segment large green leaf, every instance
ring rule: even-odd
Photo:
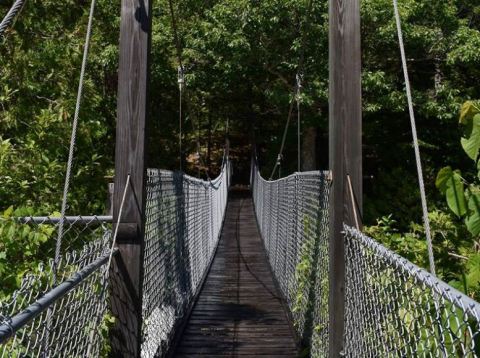
[[[467,228],[472,235],[476,236],[480,234],[480,193],[475,193],[470,196],[468,203],[468,207],[470,212],[468,216],[465,221]]]
[[[436,180],[436,186],[444,195],[446,192],[447,188],[447,184],[451,179],[453,175],[453,171],[451,167],[449,166],[443,168],[438,172]]]
[[[471,288],[475,289],[479,285],[480,281],[480,254],[475,254],[471,256],[470,255],[469,259],[466,264],[468,273],[466,276],[466,285],[469,287],[467,288]]]
[[[458,217],[462,217],[467,213],[466,202],[464,191],[464,186],[461,175],[458,171],[454,171],[452,176],[449,182],[448,180],[446,193],[447,203],[449,207]]]
[[[464,186],[460,172],[458,170],[454,171],[450,167],[446,167],[441,169],[437,176],[436,181],[436,185],[439,190],[446,196],[447,203],[450,209],[459,217],[464,216],[467,212],[467,207],[466,200],[464,192]]]
[[[469,120],[473,118],[476,114],[480,113],[480,110],[475,102],[471,101],[466,101],[462,106],[460,116],[460,123],[465,124],[467,124]]]
[[[461,144],[464,150],[469,157],[473,160],[477,160],[480,148],[480,114],[478,114],[473,117],[472,122],[466,125],[472,126],[468,131],[469,132],[466,137],[461,138]]]

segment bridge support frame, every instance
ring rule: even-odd
[[[329,280],[330,284],[329,297],[329,357],[342,357],[344,330],[345,304],[345,246],[342,232],[344,223],[355,227],[357,222],[361,223],[362,203],[362,122],[361,77],[360,0],[329,0],[329,65],[330,69],[329,98],[330,105],[329,114],[329,164],[332,175],[332,186],[330,199]]]
[[[111,306],[115,321],[111,334],[112,356],[119,357],[140,357],[141,349],[143,265],[144,247],[146,189],[146,133],[147,121],[149,70],[151,38],[151,16],[152,0],[121,0],[120,51],[119,65],[115,163],[115,176],[113,210],[114,224],[118,220],[120,206],[128,175],[130,175],[130,182],[122,212],[117,239],[119,254],[115,256],[110,274]]]

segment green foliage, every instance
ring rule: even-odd
[[[262,166],[269,173],[275,162],[302,51],[305,55],[304,84],[302,96],[302,128],[315,127],[317,136],[317,165],[325,167],[327,162],[328,76],[328,2],[313,2],[312,12],[308,12],[308,0],[267,0],[254,2],[246,0],[207,1],[174,1],[186,74],[186,117],[184,121],[184,145],[187,158],[199,150],[213,173],[220,162],[226,124],[229,119],[234,161],[239,172],[249,170],[250,134],[255,133]],[[6,212],[0,222],[0,286],[8,291],[15,287],[22,272],[37,265],[40,254],[52,241],[49,235],[37,237],[11,220],[11,206],[32,214],[51,214],[59,209],[88,12],[88,1],[29,0],[14,27],[0,43],[0,209]],[[480,86],[475,79],[480,77],[480,11],[477,2],[464,0],[439,1],[401,0],[400,6],[414,99],[430,206],[439,208],[430,213],[439,271],[446,279],[463,282],[456,273],[463,272],[470,277],[467,292],[476,292],[475,247],[480,231],[478,200],[480,133],[479,104],[471,101],[463,107],[461,118],[463,133],[458,127],[458,109],[465,99],[480,98]],[[425,267],[427,258],[422,226],[415,224],[421,221],[410,129],[391,0],[365,0],[361,2],[362,21],[364,141],[365,173],[370,179],[365,182],[365,221],[372,224],[370,233],[401,254]],[[98,214],[103,211],[107,193],[105,176],[113,175],[113,155],[116,103],[120,1],[98,0],[84,94],[69,204],[70,213]],[[167,0],[154,1],[149,114],[151,118],[149,156],[150,166],[178,169],[178,117],[177,60]],[[296,170],[296,132],[292,127],[288,135],[282,174]],[[306,278],[312,269],[308,258],[303,256],[297,273]],[[197,175],[197,166],[190,162],[186,170]],[[437,175],[438,195],[433,189],[438,168],[446,167]],[[469,261],[451,257],[448,251],[467,257]],[[4,13],[11,4],[1,4],[0,12]],[[446,204],[453,214],[441,210]]]
[[[63,2],[34,0],[27,2],[18,20],[0,45],[0,209],[5,209],[9,206],[20,207],[26,206],[34,208],[35,213],[49,214],[59,209],[75,103],[88,13],[88,2],[68,0]],[[118,10],[115,2],[98,1],[94,25],[92,43],[83,98],[70,199],[70,212],[99,213],[103,209],[107,191],[104,177],[112,162],[112,126],[115,116],[114,98],[116,89],[116,79],[117,54],[111,50],[118,41]],[[0,5],[0,10],[11,5]]]
[[[434,252],[438,276],[461,291],[476,299],[480,299],[480,280],[476,279],[480,268],[477,263],[478,249],[478,242],[473,240],[466,227],[463,223],[458,221],[457,217],[440,210],[433,210],[429,215]],[[377,224],[365,228],[365,232],[370,236],[375,238],[395,252],[422,267],[428,267],[428,256],[423,225],[411,224],[409,230],[405,232],[400,232],[396,223],[391,215],[377,219]],[[468,284],[464,284],[467,277],[469,279]]]
[[[465,180],[462,176],[460,170],[452,170],[451,167],[445,167],[439,171],[437,176],[436,185],[442,194],[446,196],[447,206],[460,218],[464,218],[466,226],[471,234],[474,236],[480,235],[480,186],[478,182],[478,174],[473,178],[477,179],[472,183],[467,184],[467,188],[465,191],[464,184]],[[464,151],[474,163],[477,170],[479,164],[480,136],[480,106],[477,102],[468,101],[462,107],[460,114],[460,122],[465,128],[464,134],[461,140],[461,145]]]
[[[213,175],[220,161],[226,123],[229,119],[234,159],[238,158],[237,168],[248,171],[250,132],[256,132],[262,166],[269,173],[275,161],[293,89],[299,58],[305,51],[304,84],[302,99],[302,128],[315,127],[317,136],[317,164],[326,166],[328,99],[328,3],[315,1],[309,13],[307,1],[300,0],[255,2],[240,0],[198,2],[189,0],[174,3],[186,73],[184,144],[187,158],[199,150]],[[0,137],[9,143],[0,154],[0,209],[28,205],[43,213],[58,210],[69,135],[89,3],[70,0],[62,2],[33,0],[29,2],[0,48]],[[478,10],[472,2],[458,1],[427,3],[422,0],[403,0],[400,5],[420,135],[428,189],[433,189],[434,174],[447,162],[463,164],[463,156],[453,142],[457,134],[456,120],[458,107],[465,98],[480,97],[479,85],[473,80],[479,72],[477,45],[480,41]],[[421,211],[414,201],[416,197],[413,156],[392,6],[389,0],[364,0],[362,4],[363,79],[365,131],[365,172],[372,180],[366,183],[366,222],[374,222],[375,218],[395,211],[395,218],[403,228],[420,219]],[[74,179],[70,201],[72,210],[90,213],[102,211],[106,195],[103,176],[112,174],[118,49],[119,1],[99,0],[97,5],[81,120]],[[150,165],[173,169],[178,167],[178,94],[176,76],[178,64],[167,0],[154,1],[150,99],[151,127],[149,153]],[[296,169],[295,130],[289,131],[282,173],[286,174]],[[186,169],[197,175],[196,165],[192,162]]]
[[[472,117],[467,117],[470,118],[466,121],[467,131],[466,136],[461,139],[461,144],[463,148],[466,153],[472,160],[476,161],[478,157],[480,146],[480,113]]]
[[[111,356],[110,333],[110,329],[114,326],[115,322],[115,317],[110,314],[111,313],[106,313],[103,318],[103,319],[99,328],[100,334],[102,338],[102,342],[100,354],[100,357],[109,357]]]
[[[437,176],[436,184],[439,189],[446,197],[447,203],[450,209],[459,217],[464,216],[467,212],[467,205],[464,193],[464,186],[460,171],[453,171],[450,166],[445,168],[441,169]]]
[[[5,210],[0,218],[0,287],[3,287],[0,291],[0,297],[11,292],[19,286],[24,273],[27,271],[35,271],[38,266],[41,262],[40,259],[39,250],[49,245],[53,235],[54,229],[51,225],[40,225],[36,227],[19,223],[12,217],[31,215],[33,211],[23,208],[14,210],[12,206]]]
[[[311,237],[306,239],[301,248],[299,262],[296,267],[295,272],[295,279],[297,284],[295,288],[294,296],[295,298],[292,310],[295,314],[296,312],[305,313],[305,310],[308,299],[309,289],[312,284],[311,280],[316,258],[315,249],[317,238]],[[311,224],[307,216],[304,220],[304,227],[303,232],[306,233],[311,232]],[[298,322],[294,323],[298,325]]]

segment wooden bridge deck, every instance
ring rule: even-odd
[[[284,308],[279,291],[275,287],[272,274],[262,245],[254,214],[253,203],[250,197],[233,192],[229,200],[224,227],[217,252],[203,288],[197,301],[175,352],[176,357],[296,357],[298,353],[293,331]]]

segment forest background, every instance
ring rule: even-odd
[[[184,154],[187,172],[193,175],[217,175],[227,129],[232,142],[232,156],[237,166],[237,173],[248,175],[251,139],[254,135],[265,177],[270,175],[276,160],[290,104],[293,100],[298,66],[303,56],[302,121],[302,170],[328,168],[328,2],[315,0],[185,0],[172,2],[178,33],[178,46],[174,34],[168,0],[155,0],[154,4],[150,94],[149,167],[179,168],[178,86],[177,82],[178,48],[185,68],[186,90],[184,128]],[[0,297],[11,293],[25,272],[37,266],[42,259],[37,254],[42,248],[54,245],[54,237],[36,237],[16,231],[10,217],[17,215],[55,215],[59,212],[89,7],[87,0],[29,0],[13,27],[0,42],[0,213]],[[478,154],[480,147],[480,81],[480,0],[399,0],[427,189],[438,275],[472,297],[480,299],[480,180],[478,174]],[[362,20],[362,86],[363,92],[365,204],[363,217],[367,232],[397,252],[423,267],[427,267],[427,252],[424,238],[411,132],[391,0],[363,0],[361,4]],[[98,0],[96,9],[69,203],[69,213],[97,214],[106,212],[107,185],[114,173],[113,165],[116,107],[120,0]],[[282,166],[282,176],[297,169],[296,120],[289,127]],[[5,14],[13,1],[1,0],[0,14]]]

